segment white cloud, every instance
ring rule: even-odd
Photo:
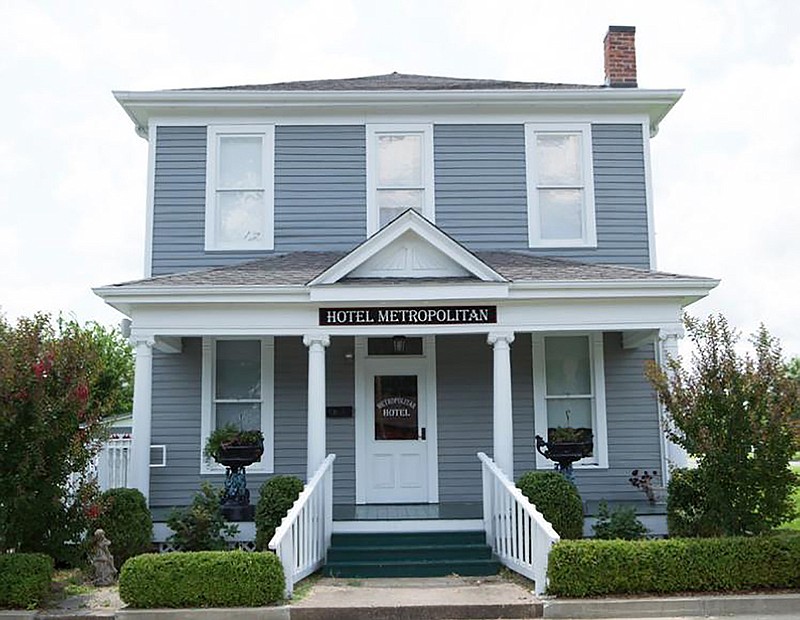
[[[798,283],[800,194],[794,179],[800,166],[800,136],[793,119],[800,106],[800,3],[748,0],[732,3],[680,0],[663,6],[631,0],[550,2],[523,0],[453,0],[392,3],[357,0],[180,1],[119,4],[95,0],[76,3],[4,3],[0,9],[0,77],[6,92],[0,104],[6,123],[0,142],[0,304],[8,315],[30,314],[37,309],[72,310],[81,318],[115,321],[116,313],[91,294],[89,287],[141,276],[145,206],[146,143],[138,138],[109,91],[184,87],[362,75],[393,71],[474,77],[602,83],[602,39],[609,24],[636,25],[640,85],[658,88],[685,87],[687,91],[652,143],[660,268],[723,278],[723,284],[692,312],[723,311],[746,332],[762,321],[784,340],[788,353],[800,354]]]

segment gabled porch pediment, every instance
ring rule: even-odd
[[[487,264],[415,211],[408,210],[308,283],[309,287],[335,284],[344,280],[400,278],[417,279],[462,278],[480,282],[505,283],[506,279]]]

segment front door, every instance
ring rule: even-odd
[[[359,423],[362,427],[363,447],[362,458],[356,461],[365,503],[425,503],[431,501],[431,461],[436,456],[430,454],[431,449],[430,422],[435,422],[428,376],[428,361],[424,358],[375,358],[365,357],[363,369],[363,397]]]

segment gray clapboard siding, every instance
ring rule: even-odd
[[[327,452],[336,454],[334,465],[334,503],[351,504],[355,502],[355,418],[328,418],[326,428]],[[333,337],[326,353],[326,401],[329,406],[351,406],[355,412],[354,361],[344,356],[354,352],[354,339],[350,337]]]
[[[494,249],[527,250],[527,202],[524,125],[437,125],[434,129],[435,200],[437,225],[470,248],[481,250]],[[642,130],[640,125],[594,124],[592,130],[596,223],[598,240],[597,249],[544,249],[530,250],[536,254],[585,261],[649,267],[649,248]]]
[[[366,163],[364,126],[277,126],[275,149],[275,251],[315,250],[350,250],[366,237]],[[472,249],[528,249],[524,126],[517,125],[437,125],[434,129],[435,200],[437,225]],[[204,252],[206,127],[159,127],[156,136],[152,270],[154,275],[229,264],[261,256],[266,252]],[[587,261],[649,267],[649,247],[642,131],[639,125],[594,124],[592,130],[598,249],[537,249],[535,253]]]
[[[604,339],[606,382],[606,399],[608,434],[609,469],[600,471],[578,470],[576,476],[583,500],[642,500],[645,495],[627,482],[633,469],[643,469],[661,471],[661,436],[657,399],[643,373],[646,361],[654,359],[654,345],[647,345],[631,350],[622,349],[620,333],[606,333]]]
[[[437,394],[440,501],[481,501],[481,474],[476,452],[483,451],[492,456],[492,350],[483,335],[437,336]],[[619,333],[607,333],[604,339],[610,469],[606,470],[577,470],[576,477],[584,500],[641,500],[641,492],[627,484],[632,469],[660,470],[660,436],[656,399],[642,373],[644,362],[653,359],[652,344],[633,350],[623,350]],[[201,343],[199,338],[185,338],[181,354],[154,353],[153,390],[153,444],[167,444],[167,467],[151,469],[151,503],[156,508],[188,504],[203,478],[221,486],[222,476],[200,476],[200,450]],[[305,479],[307,422],[307,350],[299,337],[275,338],[275,474],[289,474]],[[512,372],[515,475],[536,468],[533,449],[534,425],[530,334],[518,334],[512,346]],[[337,454],[334,470],[334,502],[353,503],[355,496],[355,461],[354,418],[327,419],[327,450]],[[354,364],[344,356],[354,350],[352,337],[334,337],[327,351],[327,404],[347,406],[354,404]],[[269,475],[248,475],[253,501],[257,501],[259,487]]]
[[[201,379],[202,365],[201,342],[200,338],[183,338],[183,350],[179,355],[154,352],[153,375],[152,444],[167,444],[167,467],[151,469],[151,505],[156,508],[187,505],[203,480],[209,480],[220,487],[224,478],[220,475],[200,476],[201,430]],[[274,474],[295,475],[305,480],[306,473],[307,395],[307,350],[299,337],[275,338],[275,444]],[[353,418],[327,420],[328,450],[337,454],[334,470],[334,491],[336,502],[354,502],[355,460]],[[328,360],[337,360],[327,365],[328,403],[352,406],[354,400],[353,363],[345,361],[344,354],[353,351],[352,338],[332,338],[328,353]],[[259,486],[271,475],[249,474],[248,483],[253,503],[257,502]]]
[[[277,126],[275,140],[275,251],[318,250],[349,250],[366,237],[366,183],[365,126]],[[263,256],[266,252],[204,252],[205,205],[206,127],[159,127],[156,134],[152,274],[156,275],[206,267],[221,266]]]

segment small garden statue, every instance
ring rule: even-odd
[[[97,529],[94,534],[91,546],[91,561],[93,566],[94,572],[93,584],[97,586],[108,586],[113,585],[116,580],[117,575],[117,571],[114,565],[114,559],[109,549],[111,542],[105,537],[105,532],[101,529]]]

